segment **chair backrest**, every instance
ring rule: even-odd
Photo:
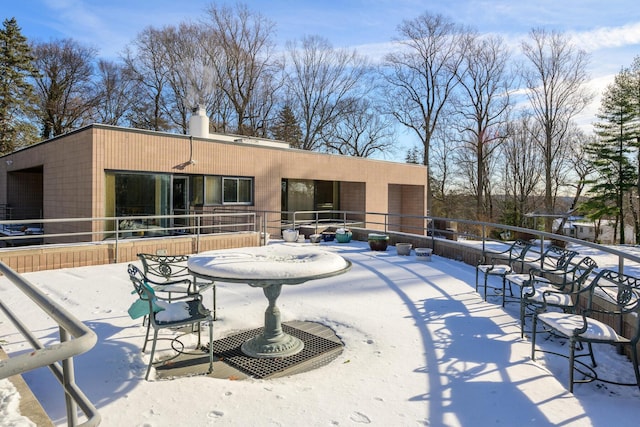
[[[145,300],[145,301],[153,299],[154,295],[153,293],[153,289],[145,284],[146,279],[142,271],[132,264],[128,264],[128,273],[133,285],[135,292],[141,300]]]
[[[521,239],[516,239],[509,249],[508,252],[508,264],[513,268],[518,268],[522,270],[526,260],[527,254],[533,245],[528,241]]]
[[[129,314],[132,318],[136,318],[149,315],[152,323],[155,324],[155,319],[153,314],[164,309],[164,307],[159,306],[157,301],[158,299],[153,288],[147,284],[147,280],[141,270],[132,264],[128,264],[128,273],[136,294],[138,295],[139,299],[128,310]]]
[[[511,259],[516,260],[523,260],[526,256],[528,251],[531,249],[532,245],[531,243],[525,240],[521,239],[516,239],[513,243],[509,249],[509,255]]]
[[[574,264],[569,268],[568,267],[562,275],[562,280],[554,283],[557,286],[564,292],[577,292],[586,287],[589,277],[597,267],[597,263],[590,257],[583,257],[578,263]]]
[[[633,343],[637,343],[640,338],[640,278],[606,269],[601,271],[594,280],[589,293],[589,299],[587,303],[588,315],[594,318],[594,314],[610,318],[613,317],[619,317],[628,315],[629,322],[617,322],[617,325],[620,325],[633,328],[635,322],[635,331],[631,332],[627,330],[618,330],[617,332],[621,335],[631,339]],[[616,328],[616,322],[611,324]]]
[[[578,252],[554,245],[550,245],[543,253],[541,257],[541,268],[550,267],[548,268],[559,270],[567,270],[571,264],[572,259],[578,254]]]
[[[139,253],[138,256],[143,266],[144,276],[149,280],[157,284],[188,279],[192,279],[187,266],[188,255],[156,255],[143,253]]]

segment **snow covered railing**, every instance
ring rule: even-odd
[[[72,426],[98,426],[102,418],[96,408],[79,388],[75,382],[73,357],[86,352],[93,348],[98,340],[94,332],[61,306],[57,304],[35,286],[16,273],[5,264],[0,261],[0,272],[12,282],[21,291],[42,309],[44,313],[58,324],[60,336],[60,343],[44,346],[15,313],[8,307],[4,301],[0,300],[0,308],[28,342],[34,350],[15,356],[0,361],[0,380],[42,367],[48,366],[63,387],[65,394],[67,413],[67,425]],[[87,419],[83,424],[78,424],[77,407],[81,409]]]

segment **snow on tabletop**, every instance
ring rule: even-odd
[[[272,245],[266,246],[213,251],[191,256],[188,263],[190,269],[199,274],[236,279],[246,278],[272,280],[304,278],[337,272],[347,267],[348,263],[340,255],[312,246],[302,245],[298,246],[290,245]]]

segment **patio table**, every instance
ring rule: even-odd
[[[289,244],[276,244],[264,246],[212,251],[190,256],[188,262],[188,268],[194,276],[212,280],[233,283],[242,283],[261,288],[269,302],[264,317],[264,329],[263,333],[243,343],[242,352],[248,356],[259,358],[274,358],[291,356],[301,352],[305,345],[301,340],[282,331],[280,313],[276,303],[283,285],[296,285],[311,281],[346,273],[351,267],[351,262],[336,254],[311,245]]]

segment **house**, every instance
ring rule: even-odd
[[[153,215],[171,215],[227,209],[242,211],[269,212],[270,219],[284,211],[333,210],[360,212],[359,221],[371,221],[374,213],[384,213],[423,216],[427,213],[426,198],[427,171],[424,166],[298,150],[283,142],[240,136],[209,133],[209,123],[204,109],[197,109],[190,120],[190,136],[94,124],[3,156],[0,162],[0,205],[6,205],[16,219],[45,218],[90,218]],[[99,235],[107,225],[95,222],[91,225],[73,224]],[[421,219],[409,219],[398,228],[413,232]],[[46,233],[82,230],[57,230],[58,224],[48,224]],[[158,224],[162,227],[180,225],[175,222]],[[286,214],[282,214],[282,221],[291,220]]]
[[[604,244],[614,244],[618,242],[620,229],[615,227],[614,221],[610,220],[603,220],[600,225],[600,230],[596,240],[596,224],[593,222],[582,221],[572,223],[572,226],[576,233],[570,235],[579,239]],[[635,231],[632,225],[627,224],[625,227],[625,240],[624,244],[635,244]]]

